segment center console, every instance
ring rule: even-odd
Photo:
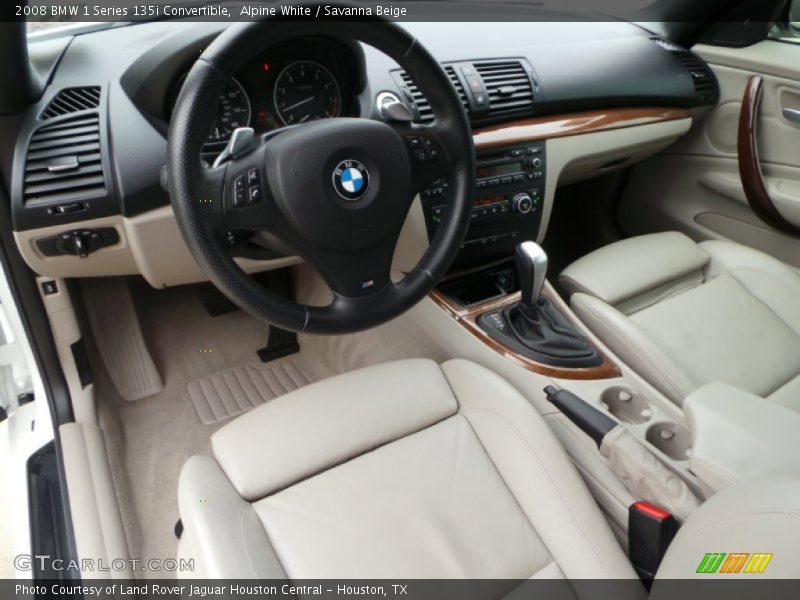
[[[567,379],[601,379],[618,376],[619,372],[615,364],[594,344],[587,339],[576,320],[571,316],[553,290],[545,285],[548,257],[534,241],[521,241],[512,248],[504,260],[451,273],[430,296],[464,327],[486,345],[530,371],[545,375]]]
[[[547,271],[547,256],[535,241],[539,237],[546,187],[546,141],[530,141],[523,144],[485,146],[478,151],[470,223],[463,244],[449,275],[433,296],[478,337],[507,356],[513,356],[534,370],[584,378],[604,376],[614,370],[614,366],[580,331],[543,290]],[[448,188],[440,179],[427,187],[420,194],[429,238],[433,238],[448,209]]]
[[[478,152],[471,223],[455,265],[459,267],[485,263],[509,257],[520,240],[537,240],[541,220],[545,191],[546,155],[544,141],[515,146],[494,148]],[[447,186],[443,181],[437,180],[423,190],[421,196],[429,239],[433,237],[444,215],[447,204]]]

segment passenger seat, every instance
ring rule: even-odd
[[[627,239],[602,248],[572,263],[560,276],[561,285],[570,295],[570,305],[587,326],[630,366],[679,406],[690,392],[709,382],[722,381],[800,412],[800,274],[795,269],[759,251],[728,241],[706,241],[699,244],[679,232],[664,232]]]

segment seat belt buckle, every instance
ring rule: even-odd
[[[677,522],[672,514],[659,507],[644,501],[637,501],[629,507],[628,539],[629,545],[629,556],[634,567],[639,576],[647,586],[652,582],[669,545],[673,539],[678,529]]]

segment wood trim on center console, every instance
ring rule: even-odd
[[[604,361],[599,366],[587,368],[566,368],[550,366],[530,359],[522,355],[489,336],[477,323],[478,318],[484,314],[519,302],[519,292],[468,307],[459,306],[451,299],[437,290],[430,293],[431,299],[468,331],[482,342],[511,361],[528,370],[538,374],[559,379],[588,380],[610,379],[622,376],[620,369],[607,355],[597,348]],[[542,293],[558,307],[560,303],[553,297],[553,293],[545,287]],[[571,315],[565,315],[579,330],[581,326]]]
[[[571,114],[546,116],[503,123],[474,131],[473,138],[477,150],[488,149],[538,140],[569,136],[690,118],[689,110],[676,108],[621,108],[582,112]]]

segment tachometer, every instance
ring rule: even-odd
[[[274,90],[274,102],[277,115],[286,126],[322,118],[339,116],[341,112],[341,91],[335,78],[327,69],[318,63],[310,61],[296,61],[285,67],[276,78]]]

